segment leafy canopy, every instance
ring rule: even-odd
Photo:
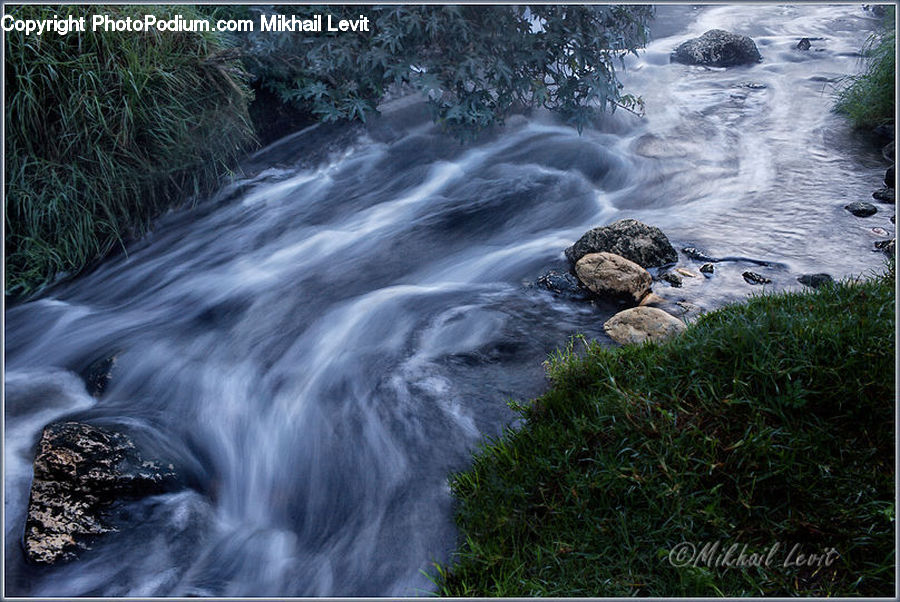
[[[357,19],[362,13],[370,18],[370,33],[342,33],[258,32],[240,35],[248,69],[284,101],[325,121],[367,118],[390,89],[414,89],[425,95],[437,122],[463,136],[502,121],[512,111],[541,106],[561,113],[579,130],[591,119],[597,109],[640,108],[640,99],[624,94],[616,76],[616,65],[624,67],[624,57],[644,44],[649,36],[646,24],[653,12],[650,6],[539,6],[378,6],[370,7],[334,6],[290,6],[266,10],[307,20],[318,14],[331,14],[334,19]],[[257,22],[262,9],[240,9]]]

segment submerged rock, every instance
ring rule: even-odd
[[[638,344],[646,341],[661,342],[680,333],[685,330],[685,323],[657,307],[641,306],[622,311],[613,316],[603,326],[604,330],[612,339],[621,344]]]
[[[715,270],[713,263],[704,263],[699,269],[700,272],[707,276],[713,275]]]
[[[882,202],[890,204],[895,204],[895,192],[892,188],[884,187],[879,189],[872,194],[873,198]]]
[[[891,166],[887,168],[884,178],[884,183],[888,188],[895,189],[895,165],[892,164]]]
[[[877,209],[872,203],[856,201],[844,206],[845,209],[855,216],[860,217],[868,217],[877,213]]]
[[[175,484],[176,477],[171,465],[165,470],[158,463],[143,460],[127,436],[83,423],[65,422],[48,425],[43,431],[34,465],[34,474],[25,527],[24,546],[27,558],[34,563],[47,564],[74,557],[77,550],[86,547],[85,538],[112,530],[102,524],[101,514],[106,505],[122,497],[141,496],[168,490]]]
[[[666,271],[658,275],[659,279],[668,283],[672,286],[676,288],[682,287],[683,283],[682,278],[675,273],[670,271]]]
[[[746,271],[742,273],[744,280],[750,284],[756,285],[759,284],[767,284],[772,282],[771,280],[765,277],[754,272]]]
[[[816,273],[814,274],[804,274],[797,278],[799,282],[804,285],[815,289],[827,284],[830,284],[834,282],[832,276],[826,273]]]
[[[90,364],[81,374],[88,392],[92,396],[98,398],[102,395],[111,379],[113,370],[117,360],[117,355],[114,354],[97,360]]]
[[[579,259],[575,267],[576,274],[584,286],[599,297],[625,301],[636,304],[649,292],[652,280],[650,274],[641,266],[618,255],[611,253],[602,252],[588,254]]]
[[[811,43],[809,38],[804,37],[797,44],[796,48],[803,51],[807,51],[811,48]]]
[[[882,251],[887,255],[893,257],[895,254],[895,239],[889,239],[887,240],[876,241],[874,244],[875,248]]]
[[[678,259],[677,254],[664,233],[658,228],[644,224],[634,219],[622,219],[606,226],[595,228],[587,232],[572,246],[566,249],[565,254],[569,261],[574,265],[584,256],[590,253],[608,252],[616,254],[645,268],[654,267],[675,263]]]
[[[591,292],[582,285],[575,276],[568,272],[564,272],[556,270],[549,270],[539,276],[534,285],[550,292],[557,296],[574,300],[581,301],[587,300],[591,298]]]
[[[679,45],[671,55],[671,60],[681,63],[717,67],[729,67],[756,63],[762,60],[756,45],[752,39],[747,36],[737,34],[718,29],[714,29],[706,32],[698,38],[691,39]]]

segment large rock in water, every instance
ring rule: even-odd
[[[101,513],[106,505],[120,497],[148,495],[170,489],[176,479],[171,464],[166,471],[156,463],[143,460],[127,436],[79,422],[49,424],[43,431],[34,465],[34,474],[25,528],[24,545],[28,559],[38,564],[49,564],[61,559],[71,559],[78,548],[85,548],[85,537],[111,531],[101,523]]]
[[[606,226],[595,228],[587,232],[572,246],[565,250],[565,255],[574,266],[586,254],[604,252],[616,254],[645,268],[660,266],[677,262],[677,253],[663,232],[658,228],[644,224],[634,219],[623,219]]]
[[[649,292],[652,279],[649,273],[639,265],[613,253],[602,252],[588,254],[579,259],[575,267],[576,274],[585,287],[595,294],[602,298],[610,298],[636,304]]]
[[[672,60],[680,63],[718,67],[729,67],[756,63],[762,60],[756,45],[752,39],[747,36],[737,34],[718,29],[714,29],[706,32],[698,38],[691,39],[679,45],[671,55]]]
[[[681,333],[686,328],[684,323],[670,314],[658,308],[645,306],[641,306],[619,312],[607,321],[603,326],[604,330],[612,339],[621,344],[638,344],[647,341],[660,342]]]

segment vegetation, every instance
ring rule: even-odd
[[[224,42],[213,34],[187,33],[118,33],[27,36],[14,32],[6,34],[6,197],[6,293],[23,295],[47,283],[59,272],[77,272],[93,260],[103,256],[128,235],[141,233],[158,213],[213,184],[254,137],[247,113],[249,91],[234,64],[226,59]],[[99,13],[123,17],[145,14],[146,6],[21,6],[7,8],[16,18],[40,19]],[[198,14],[188,6],[153,8],[160,19],[177,11],[188,20]]]
[[[865,69],[862,74],[845,79],[837,94],[835,109],[847,115],[857,128],[870,128],[893,123],[895,114],[895,7],[886,7],[881,28],[870,37],[863,51]]]
[[[325,12],[337,19],[357,19],[363,11],[370,20],[370,34],[297,35],[289,32],[279,34],[256,32],[240,39],[248,68],[264,86],[286,102],[324,121],[367,118],[390,89],[409,87],[426,95],[437,122],[464,136],[503,120],[512,110],[540,106],[561,112],[578,128],[585,126],[597,108],[623,106],[634,109],[640,100],[623,93],[616,77],[616,63],[646,42],[650,6],[458,6],[371,6],[362,11],[356,6],[290,6],[274,10],[303,20]]]
[[[264,102],[252,113],[263,136],[284,131],[284,123],[302,124],[308,115],[317,120],[366,119],[392,87],[419,90],[427,96],[436,120],[463,137],[500,121],[511,111],[539,105],[562,112],[581,129],[598,107],[638,107],[639,100],[621,92],[614,64],[645,42],[649,6],[558,7],[389,6],[364,8],[371,21],[369,34],[307,34],[259,32],[231,38],[241,49],[229,48],[222,33],[118,33],[27,36],[14,32],[6,35],[6,293],[20,295],[35,291],[61,273],[76,273],[131,235],[139,235],[159,212],[214,183],[254,137],[247,104],[251,96],[243,69],[249,70]],[[18,18],[40,19],[100,13],[123,18],[148,13],[147,6],[18,6],[8,12]],[[178,13],[185,18],[259,18],[256,7],[188,7],[152,7],[161,20]],[[302,19],[318,13],[355,20],[361,7],[289,6],[281,11]]]
[[[608,349],[591,342],[578,354],[573,345],[547,363],[553,389],[530,406],[518,408],[527,420],[523,428],[484,443],[471,470],[452,477],[452,488],[460,503],[458,521],[464,541],[454,566],[437,568],[441,594],[455,596],[574,596],[847,595],[892,596],[894,592],[894,399],[895,304],[893,264],[885,276],[831,285],[817,291],[763,296],[705,315],[679,337],[666,343]],[[685,557],[680,542],[720,544],[719,559],[732,544],[747,545],[746,553],[768,554],[778,542],[769,566],[739,568]],[[832,553],[832,565],[796,566],[795,544],[804,555]]]

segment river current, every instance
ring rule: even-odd
[[[855,218],[842,208],[853,200],[870,200],[886,168],[878,148],[830,111],[835,80],[860,69],[859,50],[876,20],[859,5],[661,7],[652,44],[629,62],[621,80],[647,104],[644,119],[618,110],[581,134],[548,115],[517,116],[473,144],[461,145],[432,126],[418,101],[396,99],[368,126],[314,127],[292,135],[248,159],[243,175],[198,205],[163,216],[149,235],[79,279],[53,287],[35,299],[6,308],[4,485],[6,594],[28,596],[281,596],[420,595],[434,589],[426,575],[433,561],[447,562],[457,542],[447,475],[466,468],[478,443],[516,420],[506,402],[534,398],[547,388],[542,362],[577,333],[612,344],[601,328],[615,308],[563,299],[530,285],[548,268],[566,269],[563,250],[589,228],[627,217],[660,227],[678,249],[691,245],[716,256],[745,256],[774,263],[768,267],[727,261],[712,278],[699,277],[699,263],[682,255],[678,264],[697,274],[680,288],[654,282],[655,293],[709,310],[763,290],[744,281],[740,272],[751,269],[773,280],[766,290],[799,289],[798,275],[820,271],[842,279],[880,271],[885,257],[873,251],[874,227],[894,233],[887,204],[873,218]],[[144,454],[175,464],[189,488],[122,504],[111,514],[120,531],[99,537],[77,561],[43,569],[26,564],[21,546],[34,450],[44,424],[70,418],[129,433]],[[748,68],[712,69],[668,63],[670,50],[713,27],[753,36],[765,60]],[[119,359],[102,398],[90,397],[79,375],[90,363],[115,353]],[[813,40],[809,52],[795,48],[802,36]]]

